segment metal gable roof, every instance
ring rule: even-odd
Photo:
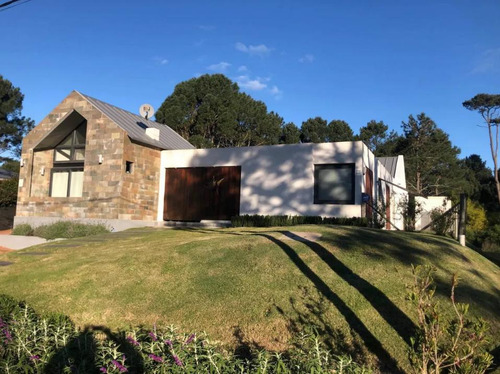
[[[93,105],[97,109],[109,118],[127,133],[130,138],[138,142],[159,148],[172,150],[175,149],[193,149],[195,147],[169,127],[165,125],[149,120],[120,108],[91,97],[76,91]],[[159,142],[146,135],[145,128],[155,128],[160,131]]]
[[[394,157],[379,157],[378,159],[386,169],[391,175],[393,177],[397,176],[396,175],[398,157],[396,156]]]

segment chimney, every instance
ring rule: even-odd
[[[148,127],[150,128],[146,128],[145,132],[147,136],[148,136],[154,140],[159,141],[160,130],[156,128]]]

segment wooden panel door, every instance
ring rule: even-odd
[[[391,196],[390,189],[388,185],[386,185],[386,197],[385,201],[386,207],[386,213],[385,211],[386,217],[386,229],[389,230],[391,229],[391,224],[389,223],[391,219]]]
[[[368,168],[366,168],[365,177],[365,193],[369,195],[370,199],[369,204],[366,204],[366,216],[371,219],[373,214],[371,205],[375,204],[374,203],[373,198],[373,172]]]
[[[241,166],[215,167],[181,168],[166,169],[164,208],[164,220],[196,221],[205,220],[227,220],[234,216],[239,214],[241,175]]]

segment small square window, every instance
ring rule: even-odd
[[[126,166],[125,171],[127,174],[131,174],[133,171],[133,162],[129,161],[126,161]]]
[[[354,204],[354,164],[330,164],[314,165],[314,177],[315,181],[314,188],[314,204]]]

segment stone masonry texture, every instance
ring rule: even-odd
[[[160,150],[132,142],[124,131],[98,110],[77,92],[73,91],[46,117],[26,136],[23,142],[22,158],[25,163],[20,172],[20,183],[16,216],[25,217],[33,216],[44,217],[114,219],[124,219],[152,221],[156,220],[158,197],[158,186],[160,166]],[[54,150],[33,151],[40,140],[58,126],[65,126],[61,119],[74,109],[87,120],[87,127],[84,169],[83,196],[63,198],[50,197],[50,182]],[[127,161],[132,162],[133,169],[131,174],[126,173],[125,166]],[[103,163],[99,165],[99,155],[103,156]],[[43,167],[44,175],[40,174]]]

